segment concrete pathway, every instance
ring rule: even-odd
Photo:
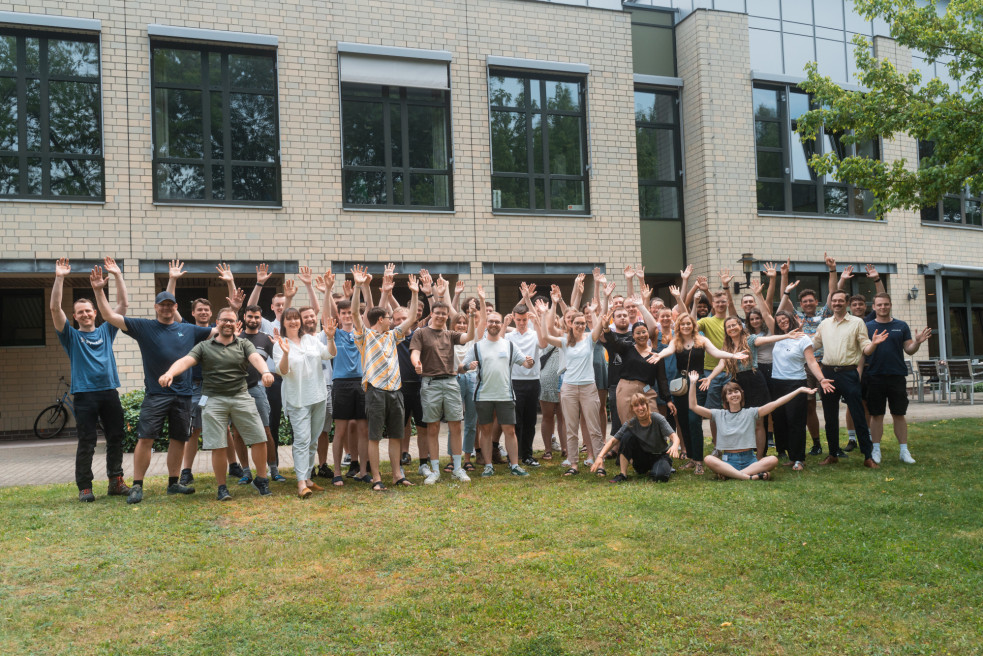
[[[0,442],[0,487],[74,482],[74,462],[76,447],[76,439],[64,439]],[[914,423],[966,417],[983,417],[983,405],[973,406],[964,404],[950,405],[927,403],[911,403],[908,413],[909,421]],[[93,461],[93,470],[98,491],[106,478],[105,443],[100,438]],[[167,476],[166,453],[154,453],[147,476]],[[291,447],[286,446],[279,449],[280,468],[288,478],[293,476]],[[211,473],[211,462],[207,452],[199,452],[193,467],[194,473]],[[128,483],[132,478],[132,454],[124,454],[124,469]],[[542,451],[543,445],[537,430],[536,449]],[[387,447],[381,448],[383,460],[388,460]],[[416,440],[412,440],[411,454],[416,456]],[[844,426],[845,406],[841,408],[841,426]],[[446,441],[445,431],[442,431],[441,441],[442,449]],[[912,449],[917,453],[917,445]]]

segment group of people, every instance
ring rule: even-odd
[[[395,301],[395,265],[386,266],[376,299],[366,267],[356,266],[341,286],[331,270],[320,276],[301,266],[297,281],[306,288],[309,304],[296,308],[297,283],[289,278],[271,300],[272,320],[265,319],[258,301],[272,274],[264,264],[256,267],[256,283],[248,298],[224,263],[216,269],[228,288],[227,305],[214,314],[207,298],[193,301],[191,320],[180,317],[174,292],[185,267],[180,261],[170,262],[168,288],[156,295],[152,320],[127,317],[128,301],[122,273],[111,257],[89,272],[94,299],[78,299],[73,307],[74,328],[62,309],[64,278],[72,271],[68,259],[58,259],[50,304],[52,320],[71,363],[78,435],[76,478],[80,501],[94,501],[91,466],[99,424],[106,435],[109,493],[139,504],[154,442],[168,423],[168,494],[194,494],[192,467],[199,442],[210,452],[220,502],[231,498],[227,476],[270,496],[270,481],[282,482],[277,449],[282,414],[290,420],[297,495],[304,500],[325,489],[313,479],[321,478],[338,487],[357,480],[383,492],[379,442],[388,438],[392,487],[413,486],[406,474],[412,431],[415,426],[423,484],[434,485],[444,473],[465,484],[480,464],[482,477],[493,476],[504,461],[511,476],[524,477],[541,464],[533,451],[538,415],[542,411],[543,461],[563,457],[564,476],[577,476],[582,465],[601,478],[610,459],[620,470],[610,481],[626,481],[630,469],[659,482],[668,480],[677,467],[701,475],[706,467],[723,479],[766,480],[781,462],[796,471],[805,468],[807,429],[820,456],[816,394],[820,390],[829,452],[821,464],[830,466],[859,446],[866,467],[878,468],[885,410],[890,406],[902,462],[912,463],[904,417],[907,406],[905,354],[912,355],[932,333],[928,327],[913,337],[907,324],[892,317],[891,299],[872,265],[866,275],[878,288],[869,315],[866,299],[843,290],[854,273],[849,266],[838,279],[835,260],[826,256],[831,291],[821,308],[815,290],[798,290],[799,310],[792,306],[788,264],[763,266],[767,289],[756,280],[735,307],[729,271],[720,272],[721,290],[711,292],[707,278],[684,269],[671,308],[645,284],[643,268],[624,267],[625,295],[598,268],[592,272],[593,294],[585,298],[586,274],[577,275],[569,302],[556,286],[539,295],[534,284],[520,284],[520,300],[505,317],[494,309],[479,284],[474,297],[423,270],[407,276],[408,304]],[[122,467],[123,415],[112,343],[120,330],[138,342],[143,363],[145,392],[138,423],[132,486],[125,484]],[[839,448],[839,401],[847,403],[849,440],[845,450]],[[441,423],[448,424],[447,465],[440,467]],[[709,419],[713,453],[705,455],[704,418]],[[115,279],[116,305],[108,303],[107,274]],[[783,294],[774,313],[776,290]]]

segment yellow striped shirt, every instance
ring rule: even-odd
[[[405,338],[403,331],[398,326],[392,330],[380,333],[367,328],[353,334],[354,342],[360,353],[363,373],[362,380],[363,389],[367,389],[369,384],[378,389],[393,391],[401,389],[401,383],[396,345]]]

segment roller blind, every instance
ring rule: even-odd
[[[448,66],[446,61],[438,61],[398,57],[389,57],[349,53],[340,53],[340,78],[342,82],[399,86],[404,87],[436,89],[449,89]]]

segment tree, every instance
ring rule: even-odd
[[[840,134],[844,143],[857,143],[904,134],[935,146],[921,162],[896,161],[884,162],[859,156],[839,158],[835,152],[812,156],[810,163],[817,172],[873,191],[875,212],[879,215],[896,208],[914,209],[937,202],[945,193],[958,193],[966,185],[977,194],[983,189],[983,39],[983,0],[950,0],[944,11],[933,3],[921,8],[916,0],[854,0],[858,12],[868,19],[880,15],[889,25],[892,39],[931,62],[945,63],[953,82],[952,88],[940,79],[923,80],[919,70],[903,75],[891,62],[874,58],[867,39],[855,37],[858,80],[864,91],[847,91],[817,72],[816,62],[808,67],[808,80],[799,86],[813,95],[818,108],[802,116],[797,129],[804,139],[815,139],[825,131]]]

